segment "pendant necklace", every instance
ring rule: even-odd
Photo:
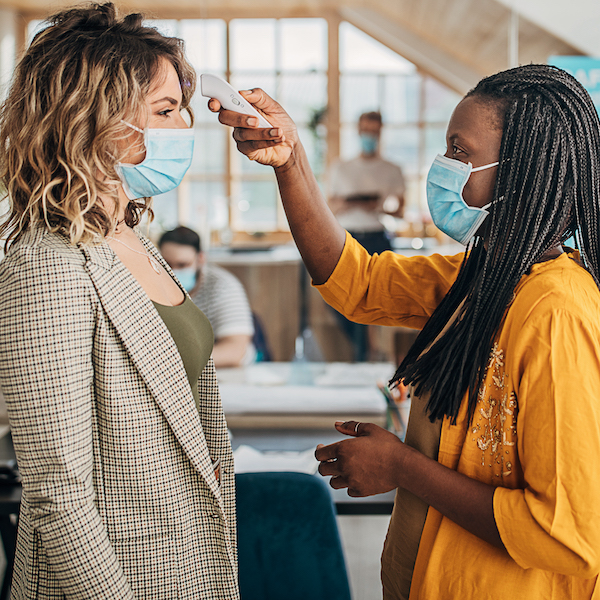
[[[135,253],[146,257],[154,271],[158,274],[160,274],[160,265],[156,259],[145,249],[143,253],[131,247],[122,241],[114,237],[107,237],[106,239],[112,240],[119,243],[127,248],[131,251]]]

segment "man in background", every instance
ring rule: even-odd
[[[400,167],[382,158],[379,151],[381,132],[383,124],[381,114],[377,112],[368,112],[361,115],[358,122],[358,132],[360,140],[361,152],[359,156],[349,161],[339,161],[332,166],[329,175],[329,203],[340,224],[347,230],[371,253],[379,253],[392,248],[380,217],[385,214],[401,217],[403,213],[405,186],[404,178]]]
[[[234,367],[253,362],[256,354],[252,341],[254,330],[252,314],[244,288],[236,277],[222,268],[208,264],[202,251],[200,238],[197,233],[186,227],[180,226],[172,230],[165,232],[159,240],[159,250],[196,305],[206,315],[213,329],[215,341],[212,355],[217,368]]]
[[[390,239],[380,218],[386,213],[398,217],[403,216],[405,185],[402,169],[398,166],[380,157],[380,140],[383,123],[380,112],[366,112],[359,117],[358,124],[361,152],[359,156],[347,161],[339,161],[333,164],[329,174],[328,188],[329,194],[329,204],[339,223],[371,254],[384,252],[391,249]],[[368,326],[351,322],[336,312],[337,323],[352,343],[354,361],[361,362],[369,359],[370,347]]]

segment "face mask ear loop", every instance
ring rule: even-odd
[[[122,119],[119,121],[124,124],[134,130],[142,134],[144,134],[145,133],[144,129],[142,129],[134,125],[129,123]]]
[[[498,160],[496,162],[474,168],[471,169],[471,172],[476,172],[484,170],[491,168],[500,164]]]

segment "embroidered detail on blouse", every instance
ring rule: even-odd
[[[488,375],[478,394],[478,402],[473,422],[472,430],[473,440],[481,452],[481,462],[482,466],[488,465],[493,470],[495,477],[509,476],[512,472],[513,465],[509,458],[512,453],[508,450],[516,444],[516,427],[518,408],[517,399],[513,391],[508,394],[508,378],[504,371],[504,351],[495,343],[492,349],[488,365]]]

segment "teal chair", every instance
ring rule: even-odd
[[[347,573],[331,496],[324,481],[316,476],[299,473],[264,472],[237,474],[236,482],[240,591],[242,600],[351,600]]]

